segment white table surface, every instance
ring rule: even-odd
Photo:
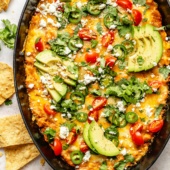
[[[11,0],[10,6],[9,7],[7,11],[5,12],[0,13],[0,27],[1,29],[3,25],[1,21],[3,19],[8,19],[13,23],[18,24],[19,18],[21,14],[23,7],[26,1],[27,0]],[[170,141],[169,141],[166,146],[164,150],[158,159],[150,169],[151,170],[170,170]],[[16,100],[16,96],[14,95],[12,98],[12,100],[13,104],[9,106],[5,106],[5,105],[0,106],[0,117],[8,116],[14,114],[19,113],[19,110],[18,105]],[[4,62],[8,64],[12,67],[13,67],[13,50],[9,49],[6,47],[0,42],[2,49],[0,52],[0,62]],[[42,166],[40,162],[41,158],[39,155],[39,157],[21,169],[24,170],[31,170],[29,169],[38,170],[52,170],[47,163],[43,166]],[[1,158],[0,156],[0,170],[5,170],[5,156],[4,154]],[[0,152],[3,152],[2,148],[1,150],[0,148]]]

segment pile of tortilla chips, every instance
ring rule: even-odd
[[[10,0],[0,0],[0,12],[4,10],[6,11],[8,7]]]
[[[0,118],[0,148],[4,148],[5,152],[6,160],[6,170],[18,170],[22,167],[24,166],[39,155],[39,152],[33,143],[26,129],[21,116],[20,114],[16,114],[16,115]]]
[[[39,155],[39,152],[35,146],[26,129],[21,116],[20,114],[16,114],[16,115],[0,118],[0,148],[4,148],[5,152],[6,160],[6,170],[18,170]],[[0,63],[0,105],[2,104],[13,95],[15,91],[14,88],[13,71],[11,67],[4,63]],[[0,0],[0,4],[1,4],[1,0]]]

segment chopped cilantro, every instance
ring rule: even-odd
[[[65,144],[62,146],[63,150],[67,150],[69,146],[69,144],[65,143],[67,144]]]
[[[165,79],[169,77],[168,76],[170,72],[170,68],[168,67],[169,68],[165,67],[161,67],[160,69],[159,67],[159,72],[162,74]]]
[[[146,0],[132,0],[135,5],[141,5],[142,6],[146,4]]]
[[[52,79],[57,83],[62,83],[63,82],[62,78],[57,75]]]
[[[17,26],[15,24],[11,24],[9,20],[2,20],[3,23],[5,27],[2,29],[0,29],[0,40],[2,40],[5,45],[9,48],[13,49],[14,47],[15,37],[16,39]]]
[[[159,116],[163,108],[163,105],[162,104],[160,105],[156,108],[155,115],[156,118]]]
[[[94,48],[97,46],[98,42],[97,40],[91,40],[91,47]]]
[[[102,163],[99,170],[107,170],[107,162],[105,161],[103,162]]]
[[[131,77],[130,80],[124,79],[122,79],[116,83],[110,86],[106,89],[106,95],[111,95],[124,99],[125,102],[130,103],[136,103],[143,98],[145,94],[151,94],[152,92],[152,90],[150,86],[148,86],[146,82],[140,82],[137,78],[133,77]]]
[[[102,34],[103,30],[102,31],[102,27],[100,23],[97,23],[96,28],[99,34]]]
[[[48,142],[51,143],[53,141],[56,134],[56,131],[50,128],[47,128],[44,133],[45,134],[47,135]]]
[[[5,101],[5,105],[7,105],[7,106],[12,104],[12,100],[8,99]]]
[[[83,25],[79,24],[75,27],[74,32],[74,34],[78,34],[80,28],[82,28],[82,26]]]
[[[142,66],[144,62],[144,60],[142,56],[138,56],[137,61],[139,66]]]

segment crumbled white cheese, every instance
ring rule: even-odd
[[[114,30],[117,26],[118,25],[112,24],[109,28],[109,29],[113,29]]]
[[[165,40],[168,41],[170,40],[170,37],[166,37]]]
[[[94,120],[94,118],[89,116],[88,119],[92,121]]]
[[[87,23],[89,21],[86,19],[81,19],[81,22],[83,28]]]
[[[113,46],[111,45],[110,44],[107,48],[107,52],[109,52],[113,50]]]
[[[128,39],[126,40],[130,39],[130,34],[126,34],[125,37],[125,39]]]
[[[127,10],[128,13],[132,13],[132,10],[128,9]]]
[[[67,55],[72,51],[67,47],[65,47],[65,49],[64,54]]]
[[[153,113],[152,110],[153,112],[153,108],[152,108],[149,106],[148,105],[145,109],[146,113],[148,117],[151,117]]]
[[[75,47],[80,48],[84,45],[82,44],[75,44]]]
[[[70,113],[67,113],[67,116],[69,119],[73,117],[72,116]]]
[[[62,139],[66,139],[67,138],[69,134],[69,130],[68,127],[64,126],[61,126],[60,129],[59,137]]]
[[[28,88],[33,89],[34,88],[34,84],[32,83],[28,85]]]
[[[48,90],[46,89],[45,88],[42,92],[43,95],[47,96],[48,94]]]
[[[77,2],[76,4],[79,9],[81,9],[82,5],[82,3],[81,2]]]
[[[26,55],[26,56],[30,56],[31,54],[31,52],[27,52]]]
[[[140,103],[136,103],[136,107],[140,107],[142,105]]]
[[[151,63],[155,66],[158,64],[155,62]]]
[[[106,4],[102,4],[100,5],[99,5],[98,9],[101,10],[105,8],[106,6]]]
[[[88,162],[91,156],[90,151],[87,151],[84,156],[83,158],[83,162]]]
[[[124,106],[123,101],[118,101],[117,104],[117,108],[120,110],[118,111],[125,112],[125,110],[126,110]]]
[[[46,21],[43,19],[41,19],[39,25],[41,27],[46,27],[47,25]]]
[[[153,73],[150,75],[152,79],[153,77],[154,79],[155,75]]]
[[[85,85],[84,87],[80,87],[79,90],[85,90],[86,89]]]
[[[118,52],[114,54],[115,57],[119,57],[120,56],[120,52],[119,54]]]
[[[135,46],[136,44],[136,40],[132,40],[132,42]]]
[[[117,3],[112,1],[113,0],[107,0],[106,4],[110,5],[114,7],[118,6],[117,5]]]
[[[87,85],[91,83],[92,82],[96,81],[96,77],[92,76],[88,74],[85,74],[84,77],[84,84]]]
[[[127,153],[126,147],[125,149],[124,147],[121,151],[122,156],[123,155],[126,155]]]
[[[104,73],[104,70],[100,67],[99,66],[98,71],[100,74]]]

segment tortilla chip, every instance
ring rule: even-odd
[[[15,146],[11,148],[5,148],[6,164],[6,170],[18,170],[24,166],[35,158],[40,154],[35,145],[33,144],[24,144],[26,145]]]
[[[30,137],[24,124],[20,114],[18,114],[16,115],[10,116],[2,118],[0,118],[0,148],[4,147],[17,145],[24,144],[33,143],[32,139]]]
[[[0,12],[4,10],[7,10],[10,0],[1,0],[0,3]]]
[[[13,71],[13,69],[8,65],[4,63],[1,63],[0,61],[0,81],[1,79],[0,84],[0,104],[2,104],[5,100],[9,98],[13,95],[15,91],[14,86]]]

